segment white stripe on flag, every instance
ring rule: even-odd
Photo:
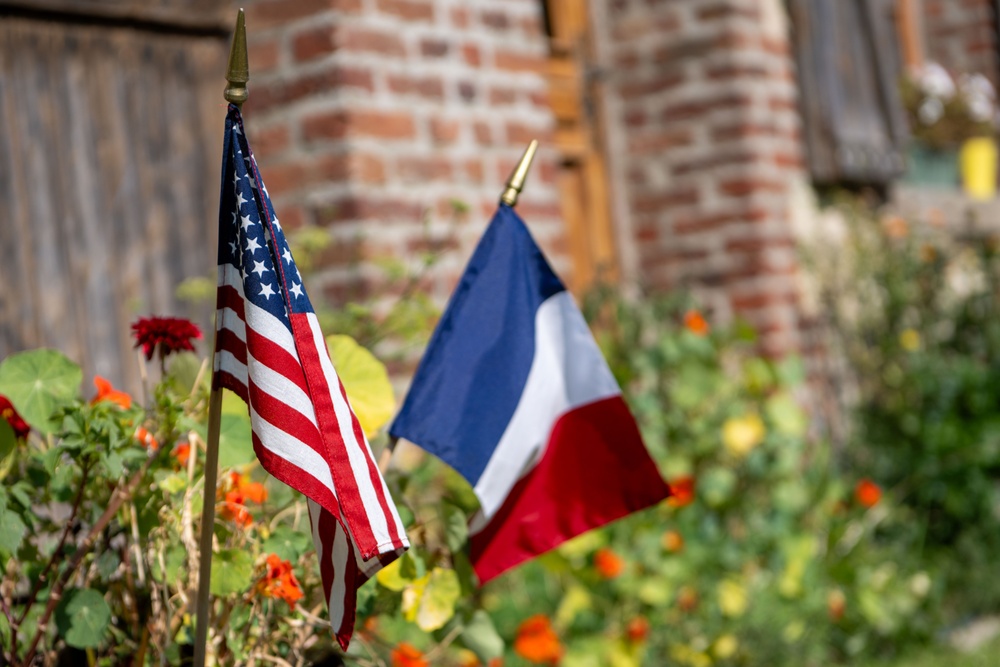
[[[325,341],[317,319],[314,313],[308,313],[307,318],[324,375],[331,394],[337,422],[347,451],[351,472],[355,480],[362,503],[367,510],[365,514],[369,521],[376,545],[391,544],[393,539],[370,476],[369,466],[374,460],[366,439],[359,443],[356,438],[353,428],[352,410],[345,401],[341,392],[339,379],[328,354]],[[387,503],[394,519],[396,514],[394,504],[387,498]]]
[[[264,447],[279,457],[288,461],[316,480],[328,489],[336,498],[336,492],[329,467],[321,455],[304,443],[262,418],[251,406],[250,413],[252,427]]]
[[[248,363],[250,370],[250,376],[258,389],[283,403],[300,414],[318,428],[314,406],[308,395],[299,386],[277,371],[264,364],[248,354]]]
[[[560,417],[573,408],[621,393],[582,315],[568,292],[563,291],[552,296],[540,305],[535,318],[535,353],[525,385],[513,415],[475,487],[482,507],[470,528],[474,533],[482,528],[501,506],[512,488],[538,461],[553,427]]]
[[[241,362],[228,350],[221,350],[217,355],[216,369],[227,372],[234,376],[243,386],[247,386],[248,378],[248,370],[246,365]]]

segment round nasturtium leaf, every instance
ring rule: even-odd
[[[42,433],[48,434],[54,431],[49,419],[56,408],[76,397],[83,378],[82,369],[57,350],[47,349],[38,349],[11,355],[0,364],[0,393],[8,398],[20,414],[29,424]]]
[[[386,367],[370,352],[348,335],[331,335],[326,338],[328,349],[334,366],[343,384],[351,405],[366,435],[371,438],[386,424],[391,417],[395,408],[395,398]]]
[[[111,618],[111,610],[101,593],[93,589],[74,589],[65,594],[55,613],[55,621],[59,633],[70,646],[82,649],[97,647],[105,637]]]

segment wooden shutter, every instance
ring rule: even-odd
[[[578,293],[599,280],[615,281],[619,275],[619,263],[611,219],[606,170],[601,138],[602,126],[597,110],[600,84],[593,64],[589,18],[586,0],[546,0],[546,10],[550,39],[549,76],[551,101],[557,124],[555,138],[561,161],[559,183],[563,216],[566,222],[573,269],[571,288]]]
[[[903,172],[903,155],[907,138],[906,122],[898,92],[898,81],[901,71],[892,0],[792,0],[789,4],[792,14],[802,110],[810,170],[814,181],[822,183],[885,184]]]

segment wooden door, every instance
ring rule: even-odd
[[[571,289],[579,293],[599,281],[616,281],[619,277],[619,261],[611,219],[606,163],[603,151],[603,127],[599,112],[600,84],[596,69],[586,0],[545,0],[550,44],[548,69],[551,101],[557,124],[555,138],[561,164],[559,182],[562,210],[566,222],[573,269]]]
[[[220,12],[230,15],[229,4],[216,1],[173,0],[140,3],[121,0],[39,1],[0,3],[0,230],[0,283],[0,358],[21,350],[42,346],[55,347],[83,364],[87,375],[100,374],[134,389],[138,380],[137,363],[129,335],[129,323],[143,314],[185,315],[208,325],[211,305],[193,308],[174,294],[183,279],[214,275],[221,136],[225,109],[222,95],[228,39]]]

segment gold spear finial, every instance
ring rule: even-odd
[[[514,208],[518,200],[519,195],[524,186],[528,172],[538,146],[538,140],[532,140],[526,149],[520,161],[511,174],[506,184],[506,188],[500,198],[500,202]]]
[[[249,79],[248,59],[244,9],[240,8],[238,12],[229,58],[226,78],[229,84],[224,91],[224,97],[230,103],[240,106],[248,99],[247,83]]]

